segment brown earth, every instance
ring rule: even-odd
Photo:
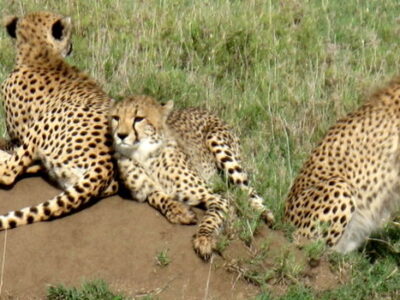
[[[246,275],[246,269],[254,266],[246,264],[248,258],[254,256],[258,244],[267,239],[269,252],[267,260],[257,267],[276,269],[276,260],[283,250],[292,252],[300,264],[306,265],[305,279],[319,291],[335,287],[338,283],[338,279],[329,269],[328,265],[323,263],[312,269],[308,267],[304,255],[297,249],[288,243],[281,233],[263,227],[252,247],[246,247],[241,241],[234,241],[221,256],[215,255],[210,263],[205,263],[198,258],[192,249],[191,238],[197,226],[182,226],[169,224],[157,211],[147,205],[115,196],[103,199],[79,212],[52,221],[33,224],[0,233],[0,299],[44,299],[48,285],[58,284],[80,286],[82,282],[95,279],[104,279],[114,291],[120,291],[132,297],[148,293],[155,294],[160,299],[249,299],[261,292],[259,288],[243,279]],[[8,190],[0,189],[0,212],[17,209],[44,201],[58,194],[58,190],[39,177],[20,179],[15,186]],[[171,263],[165,267],[157,266],[156,255],[167,248]],[[287,281],[274,279],[272,292],[279,295],[285,291]]]

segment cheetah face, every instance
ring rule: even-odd
[[[71,34],[72,28],[71,20],[69,17],[65,17],[49,12],[34,12],[20,18],[15,16],[6,17],[5,26],[9,36],[16,40],[18,48],[23,47],[41,46],[45,45],[50,49],[64,57],[68,55],[72,52]]]
[[[132,116],[127,116],[123,119],[119,116],[113,114],[111,124],[112,124],[114,144],[117,152],[118,152],[125,156],[130,157],[136,152],[150,153],[156,151],[162,143],[162,136],[157,132],[155,127],[145,117],[130,115]]]
[[[165,125],[166,115],[172,107],[172,101],[167,108],[157,103],[153,98],[138,96],[123,100],[114,105],[111,112],[111,126],[115,149],[119,153],[124,156],[132,158],[134,155],[143,159],[158,149],[163,143],[165,139]]]

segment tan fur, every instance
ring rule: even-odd
[[[53,179],[63,188],[64,192],[52,199],[33,207],[28,207],[0,217],[0,228],[3,229],[47,219],[65,214],[95,198],[115,193],[118,187],[114,177],[114,167],[112,161],[112,143],[108,131],[108,121],[107,114],[111,101],[94,80],[65,62],[63,58],[71,51],[71,22],[70,18],[47,12],[35,12],[19,18],[10,17],[5,25],[8,32],[15,41],[17,53],[14,70],[3,83],[2,90],[6,115],[6,124],[10,141],[6,144],[11,153],[2,152],[7,159],[0,159],[0,183],[6,185],[13,184],[18,176],[28,171],[33,172],[41,168],[34,164],[39,162]]]
[[[359,247],[371,233],[381,227],[400,206],[400,170],[399,166],[400,150],[399,146],[400,128],[400,83],[398,79],[376,93],[360,108],[337,122],[328,132],[324,139],[314,150],[294,182],[286,202],[285,219],[298,227],[296,235],[311,238],[320,238],[325,240],[327,244],[340,252],[349,252]]]
[[[118,163],[122,180],[137,200],[142,201],[146,200],[165,215],[169,221],[173,223],[190,224],[196,221],[195,215],[189,207],[203,203],[207,210],[206,215],[200,223],[198,231],[193,241],[195,251],[204,259],[209,258],[215,246],[215,235],[222,224],[228,209],[228,202],[219,196],[211,193],[206,183],[217,168],[229,166],[229,174],[234,182],[247,188],[247,176],[239,165],[237,155],[238,147],[236,139],[224,124],[217,118],[207,112],[196,109],[171,112],[173,103],[169,102],[163,106],[150,97],[142,96],[134,96],[126,99],[116,104],[111,111],[111,124]],[[267,211],[263,206],[263,212]]]

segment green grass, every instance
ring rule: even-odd
[[[171,259],[169,255],[168,254],[169,249],[164,249],[160,251],[159,251],[155,257],[156,262],[158,266],[164,267],[168,266],[171,262]]]
[[[110,291],[108,286],[105,282],[101,281],[91,281],[83,284],[80,288],[60,286],[52,286],[48,288],[47,295],[47,300],[120,300],[129,299],[122,295],[116,294]]]
[[[116,98],[135,93],[147,93],[163,101],[173,99],[178,107],[201,106],[215,111],[235,128],[242,140],[244,161],[256,188],[274,212],[281,227],[284,198],[297,172],[307,156],[330,125],[338,118],[359,105],[364,97],[390,79],[399,69],[399,19],[400,8],[397,0],[346,1],[310,0],[191,1],[163,0],[134,1],[126,0],[82,1],[16,1],[0,0],[1,14],[21,14],[30,10],[48,9],[72,16],[75,25],[74,54],[68,61],[85,70],[99,81],[106,91]],[[400,280],[399,267],[399,228],[386,228],[380,238],[388,242],[377,244],[346,259],[346,264],[351,266],[351,277],[348,284],[324,296],[302,286],[294,285],[282,299],[366,299],[378,299],[387,295],[397,297]],[[3,29],[0,33],[0,82],[12,68],[14,51]],[[310,256],[319,256],[319,248],[310,248]],[[0,134],[4,129],[4,123],[0,123]],[[266,293],[259,299],[270,299]],[[250,223],[250,231],[256,226]]]

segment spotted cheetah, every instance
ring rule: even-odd
[[[227,200],[211,192],[205,183],[215,171],[215,164],[220,168],[228,168],[228,173],[234,182],[247,188],[247,176],[239,165],[236,140],[223,122],[209,113],[195,108],[172,112],[173,101],[161,106],[154,98],[143,96],[133,96],[116,103],[110,113],[112,131],[121,179],[131,192],[133,197],[139,201],[147,200],[149,204],[159,210],[171,223],[190,224],[196,223],[196,216],[189,206],[203,204],[206,208],[206,213],[193,240],[194,249],[203,259],[208,260],[215,246],[215,237],[225,218],[229,207]]]
[[[92,199],[117,193],[118,185],[114,178],[114,172],[112,142],[109,130],[108,113],[111,100],[93,80],[63,60],[72,51],[71,36],[71,18],[48,12],[34,12],[21,17],[9,17],[6,22],[6,30],[15,42],[17,51],[14,69],[2,85],[7,132],[12,142],[11,152],[0,151],[0,184],[7,185],[13,184],[18,176],[35,167],[34,163],[39,163],[63,190],[61,194],[50,200],[32,207],[28,207],[0,216],[0,229],[12,228],[24,224],[45,220],[69,213]]]
[[[316,147],[296,178],[286,201],[285,214],[286,219],[297,227],[296,235],[311,238],[319,238],[325,240],[326,244],[339,252],[345,253],[357,249],[366,239],[373,232],[383,225],[400,206],[400,77],[390,83],[386,88],[375,93],[362,107],[340,120],[331,128],[320,144]]]
[[[252,208],[259,212],[261,216],[267,224],[272,225],[275,221],[273,214],[263,203],[264,199],[257,194],[253,188],[249,186],[249,182],[248,175],[241,166],[240,151],[239,141],[237,137],[227,125],[220,119],[214,115],[204,110],[197,108],[186,108],[172,111],[167,120],[167,125],[172,129],[175,134],[177,142],[199,174],[207,181],[219,171],[222,171],[230,182],[236,185],[249,195],[249,203]]]

